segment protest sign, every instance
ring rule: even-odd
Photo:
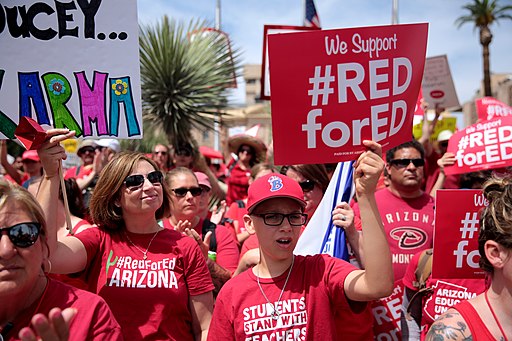
[[[453,81],[446,54],[444,55],[426,58],[425,69],[423,77],[422,86],[424,98],[430,108],[434,108],[438,105],[446,109],[452,109],[459,108],[460,106]]]
[[[490,120],[496,117],[502,117],[512,115],[512,107],[509,106],[491,97],[480,98],[475,100],[476,108],[478,117],[480,121],[485,121]]]
[[[271,34],[278,34],[294,32],[299,31],[304,31],[319,30],[319,28],[315,27],[296,26],[276,25],[264,25],[263,46],[263,51],[261,79],[261,91],[260,98],[262,99],[271,100],[270,85],[270,81],[268,49],[268,41],[267,37]]]
[[[268,36],[272,95],[272,119],[275,159],[275,164],[324,163],[354,160],[365,148],[361,142],[366,139],[381,143],[385,150],[411,139],[412,121],[424,66],[428,24],[412,24],[280,34]]]
[[[436,218],[434,230],[432,278],[448,279],[453,278],[482,278],[485,274],[479,267],[478,239],[480,210],[488,204],[481,190],[438,190],[436,194]]]
[[[21,0],[17,1],[3,1],[0,5],[0,45],[3,49],[0,58],[0,88],[0,138],[14,138],[14,130],[23,116],[32,118],[40,125],[75,130],[78,137],[98,136],[103,137],[142,138],[142,118],[137,11],[136,0],[83,1]]]
[[[445,166],[445,175],[458,174],[496,168],[506,167],[512,165],[512,116],[505,116],[474,124],[462,130],[457,132],[450,138],[447,151],[455,154],[456,158],[455,164],[451,166]]]
[[[457,117],[443,117],[442,119],[438,120],[431,135],[430,139],[432,142],[437,140],[439,133],[444,130],[449,130],[455,132],[457,125]],[[415,139],[419,139],[422,135],[423,120],[420,122],[413,125],[413,135]],[[428,121],[429,125],[432,121]]]
[[[400,320],[404,291],[404,287],[401,279],[395,281],[393,291],[391,295],[382,299],[369,302],[374,320],[373,325],[373,329],[375,337],[374,340],[401,340],[401,333]]]
[[[419,116],[423,117],[425,113],[425,111],[422,105],[423,97],[422,90],[420,87],[420,89],[416,103],[414,114],[415,116]]]

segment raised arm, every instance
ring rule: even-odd
[[[41,146],[38,151],[45,173],[40,185],[37,195],[37,199],[45,213],[48,234],[47,239],[50,252],[50,258],[52,265],[52,272],[57,273],[73,273],[83,270],[86,264],[87,256],[85,248],[81,241],[74,237],[67,236],[57,240],[57,232],[59,228],[57,218],[58,201],[60,185],[59,168],[62,159],[66,158],[65,150],[60,144],[60,142],[74,136],[74,131],[69,132],[67,129],[53,129],[47,131],[47,139]]]
[[[361,218],[363,232],[362,245],[365,261],[365,270],[352,271],[347,277],[344,284],[346,294],[349,299],[357,301],[366,301],[388,296],[392,292],[394,278],[391,259],[391,255],[380,215],[374,195],[379,178],[384,166],[381,147],[377,142],[364,140],[364,144],[368,150],[361,154],[355,165],[354,179]]]

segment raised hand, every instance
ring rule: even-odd
[[[360,155],[354,166],[355,169],[354,174],[354,182],[357,196],[374,193],[380,176],[384,168],[384,162],[382,159],[382,149],[381,145],[373,141],[368,140],[364,140],[363,143],[367,150]]]
[[[18,336],[21,341],[34,341],[38,340],[45,341],[64,341],[69,339],[69,324],[78,311],[74,308],[68,308],[62,311],[58,308],[54,308],[49,312],[48,316],[41,314],[34,315],[31,321],[31,327],[26,327],[20,330]]]
[[[46,141],[39,147],[38,152],[39,156],[47,177],[52,177],[58,175],[58,171],[61,161],[67,158],[64,148],[59,143],[63,141],[74,136],[76,132],[65,129],[51,129],[46,132],[47,136]]]

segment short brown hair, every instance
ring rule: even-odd
[[[121,152],[114,157],[106,166],[101,173],[90,201],[90,212],[93,222],[101,229],[113,231],[125,229],[125,224],[121,209],[116,206],[116,201],[120,199],[121,189],[125,179],[141,161],[145,161],[151,164],[155,170],[159,169],[155,162],[143,154],[136,152]],[[169,191],[166,185],[162,183],[163,199],[162,205],[155,213],[155,218],[160,219],[168,215],[170,208],[170,202]]]

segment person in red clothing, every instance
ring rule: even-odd
[[[97,295],[74,288],[49,278],[47,274],[51,266],[48,256],[49,251],[47,226],[43,211],[33,196],[25,188],[0,180],[0,339],[9,341],[42,339],[49,340],[122,340],[120,327],[106,303]]]
[[[236,241],[230,231],[223,225],[210,224],[211,222],[199,216],[199,204],[203,190],[199,185],[197,178],[193,172],[189,169],[184,167],[178,167],[167,173],[166,181],[170,190],[170,214],[168,219],[163,219],[164,227],[169,229],[176,230],[193,238],[201,248],[217,292],[224,283],[231,278],[232,273],[236,270],[238,263],[239,253]],[[215,250],[211,247],[215,245]]]
[[[38,194],[38,199],[46,214],[51,228],[49,235],[52,273],[81,273],[89,285],[89,290],[101,295],[109,305],[121,327],[124,338],[128,340],[156,339],[161,340],[206,340],[213,306],[213,286],[204,257],[196,241],[174,230],[162,228],[158,221],[168,215],[171,206],[169,189],[165,186],[163,175],[152,159],[140,153],[123,152],[116,155],[106,166],[100,175],[90,202],[90,214],[97,228],[89,228],[73,236],[58,236],[56,220],[58,207],[56,203],[60,183],[58,173],[59,163],[66,154],[60,142],[75,135],[66,129],[47,130],[47,139],[38,151],[46,172]]]
[[[265,161],[267,148],[263,142],[259,139],[249,135],[241,134],[230,137],[228,141],[229,151],[236,156],[228,166],[229,172],[226,182],[228,186],[226,196],[227,205],[230,205],[237,200],[242,200],[246,198],[249,185],[249,181],[251,169],[256,163]]]
[[[324,255],[305,256],[294,256],[293,252],[303,225],[307,218],[303,212],[306,204],[303,198],[303,191],[296,181],[282,174],[273,173],[259,178],[250,185],[248,196],[248,213],[244,218],[247,228],[256,233],[260,242],[260,262],[252,269],[244,272],[226,283],[217,299],[207,340],[277,340],[281,339],[320,340],[331,340],[336,337],[335,312],[366,304],[361,302],[388,295],[392,289],[393,279],[391,258],[374,197],[375,187],[384,164],[380,156],[381,146],[371,141],[364,141],[367,151],[361,154],[354,173],[356,191],[362,210],[365,238],[365,249],[367,257],[366,270],[359,270],[343,260]],[[336,225],[346,217],[337,213],[333,218]],[[351,324],[351,320],[347,318],[344,323]]]
[[[461,302],[438,318],[431,327],[425,340],[442,340],[446,339],[455,340],[510,340],[512,333],[512,187],[512,177],[500,178],[494,177],[484,184],[484,195],[490,204],[484,208],[480,218],[479,245],[480,261],[480,267],[490,275],[491,281],[490,287],[483,293],[469,300]]]

